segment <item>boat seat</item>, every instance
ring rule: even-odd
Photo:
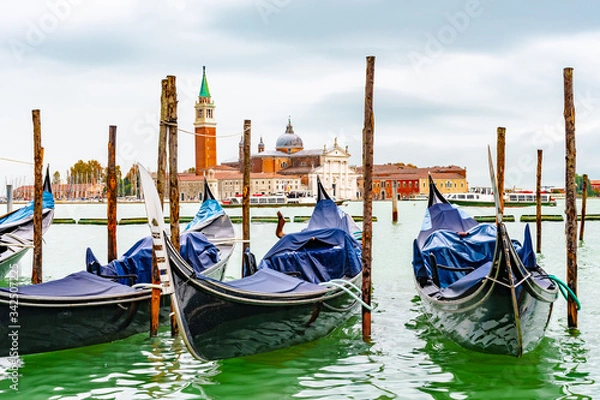
[[[456,298],[464,295],[467,293],[489,275],[492,267],[493,263],[489,261],[465,275],[446,287],[441,289],[437,297],[449,299]]]
[[[250,276],[240,279],[222,283],[242,290],[253,292],[279,293],[306,292],[323,291],[324,287],[293,277],[283,273],[268,269],[259,269],[257,272]]]
[[[459,267],[442,265],[437,263],[435,255],[432,253],[429,255],[432,278],[433,281],[438,287],[443,288],[447,287],[455,282],[464,276],[475,270],[475,268],[471,267]]]

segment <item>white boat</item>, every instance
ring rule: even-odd
[[[445,196],[450,203],[463,206],[486,207],[491,207],[495,206],[493,193],[491,188],[477,187],[466,193],[450,193]],[[536,194],[532,192],[520,191],[518,192],[512,192],[504,194],[504,207],[515,207],[536,206]],[[541,202],[542,206],[556,206],[556,199],[548,193],[541,193]]]
[[[282,195],[254,195],[250,197],[250,206],[274,206],[287,204],[288,200],[286,196]],[[221,203],[225,207],[232,207],[241,206],[243,201],[241,196],[233,196],[225,198]]]

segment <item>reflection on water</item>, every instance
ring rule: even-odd
[[[416,304],[413,310],[417,315],[406,324],[422,341],[422,346],[413,350],[423,354],[430,363],[422,364],[432,379],[424,382],[420,390],[437,399],[457,398],[524,399],[557,399],[562,398],[591,399],[593,394],[600,395],[600,389],[595,388],[587,364],[589,351],[584,340],[580,337],[570,335],[565,331],[561,336],[545,337],[536,349],[520,358],[480,353],[467,350],[448,340],[428,322],[427,317],[420,313],[420,307]]]

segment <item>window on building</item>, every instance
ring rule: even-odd
[[[203,109],[198,109],[197,112],[197,117],[199,118],[203,118]]]

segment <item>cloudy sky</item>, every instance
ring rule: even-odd
[[[69,167],[77,161],[95,159],[106,166],[109,125],[117,125],[117,162],[125,172],[135,161],[155,170],[161,79],[174,74],[178,80],[179,128],[193,131],[193,109],[205,65],[216,110],[219,161],[235,159],[244,119],[252,120],[253,152],[261,136],[269,150],[284,131],[289,115],[306,148],[319,148],[337,141],[350,149],[352,164],[361,165],[361,133],[363,125],[366,56],[375,55],[375,163],[404,162],[422,167],[451,164],[466,167],[470,185],[488,185],[486,152],[488,144],[495,148],[497,126],[507,127],[506,185],[534,189],[537,149],[543,149],[543,184],[564,186],[563,68],[573,67],[577,121],[577,172],[600,180],[599,142],[600,116],[600,6],[598,2],[460,0],[404,1],[229,0],[221,1],[179,0],[33,0],[0,3],[0,70],[2,74],[0,124],[3,138],[0,148],[0,185],[32,182],[33,138],[31,110],[41,109],[45,161],[64,178]],[[193,136],[180,133],[179,170],[193,167]]]

